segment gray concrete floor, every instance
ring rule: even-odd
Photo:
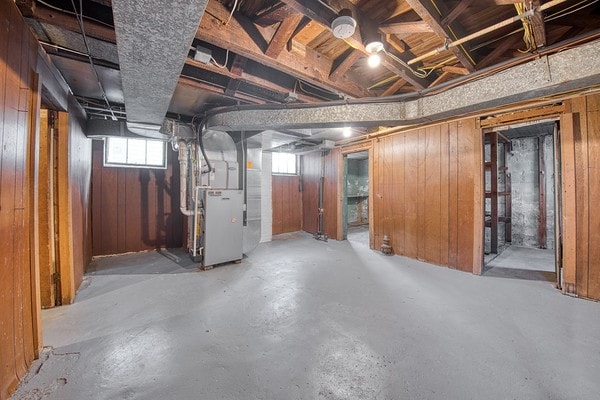
[[[486,256],[485,261],[484,275],[488,276],[492,275],[500,277],[511,277],[520,279],[541,280],[545,280],[549,282],[556,282],[555,265],[555,251],[551,249],[542,249],[511,245],[504,248],[500,254],[491,254]]]
[[[183,267],[156,253],[129,255],[97,262],[73,304],[43,312],[44,344],[48,345],[43,364],[35,364],[27,381],[13,399],[390,399],[599,399],[600,387],[600,304],[561,295],[549,282],[472,275],[400,257],[386,257],[357,242],[317,241],[307,234],[298,233],[279,236],[272,242],[261,245],[238,265],[228,265],[199,273],[190,265]]]
[[[348,226],[347,231],[347,239],[352,242],[357,243],[362,243],[368,245],[369,243],[369,225],[361,225],[357,226]]]

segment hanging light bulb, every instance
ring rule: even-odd
[[[347,127],[345,128],[344,128],[343,132],[343,136],[347,138],[351,136],[352,135],[352,131],[351,128]]]
[[[368,64],[371,68],[375,68],[379,66],[381,62],[381,56],[380,58],[379,54],[371,54],[368,58]]]

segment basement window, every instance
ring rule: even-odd
[[[151,168],[166,169],[166,142],[154,140],[131,138],[120,138],[112,137],[105,139],[104,146],[104,166],[111,167],[124,167]]]
[[[297,172],[297,160],[295,154],[287,153],[281,153],[274,152],[272,155],[272,174],[284,174],[295,175]]]

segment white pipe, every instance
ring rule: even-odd
[[[179,151],[179,157],[178,157],[180,168],[180,209],[182,213],[187,216],[191,216],[194,215],[194,211],[187,208],[187,181],[188,159],[188,150],[186,142],[182,140],[178,141]]]

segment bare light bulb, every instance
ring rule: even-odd
[[[380,58],[379,54],[371,54],[368,58],[368,64],[371,68],[375,68],[379,66],[381,62],[381,58]]]
[[[343,132],[343,136],[347,138],[351,136],[352,132],[351,128],[344,128]]]

